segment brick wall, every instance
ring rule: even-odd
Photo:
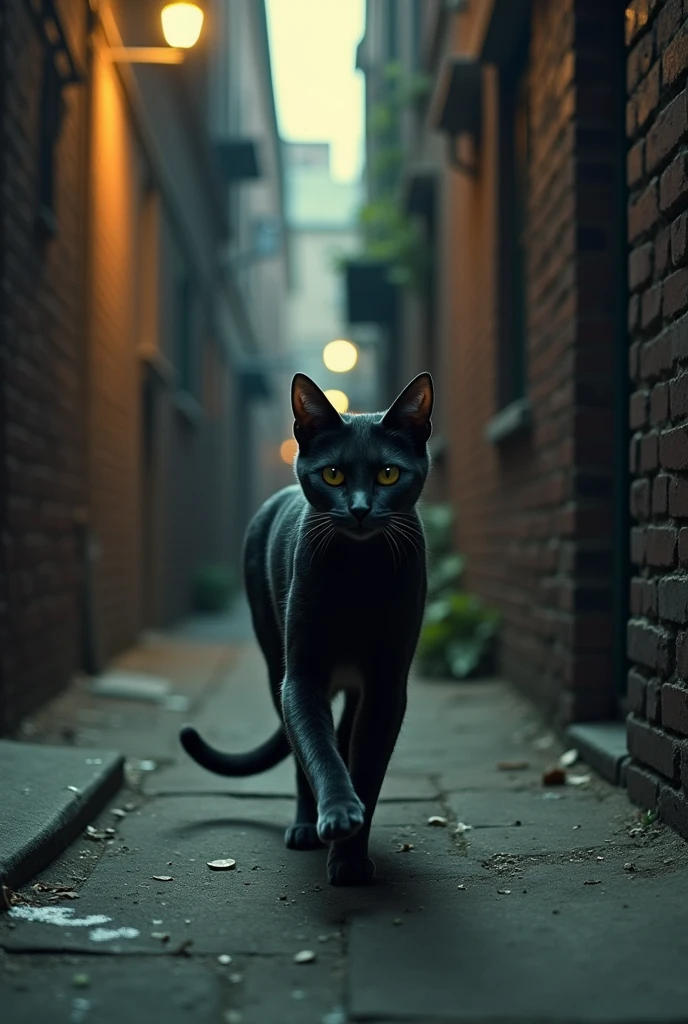
[[[70,86],[64,93],[66,105],[61,134],[55,151],[57,236],[43,245],[37,238],[39,143],[39,111],[43,47],[25,0],[5,0],[0,11],[0,70],[3,86],[0,118],[2,174],[0,201],[0,247],[2,251],[0,321],[0,592],[0,732],[12,731],[19,719],[63,685],[79,660],[81,558],[75,529],[84,509],[84,462],[81,427],[82,393],[82,162],[84,111],[82,86]],[[80,0],[62,0],[57,4],[76,57],[83,60],[86,5]]]
[[[502,668],[558,722],[603,718],[614,714],[616,703],[613,657],[612,543],[614,472],[613,418],[615,337],[622,292],[615,290],[616,268],[623,257],[622,233],[617,223],[615,164],[619,164],[619,114],[614,101],[621,95],[613,53],[622,58],[623,7],[584,0],[533,0],[527,80],[531,149],[526,241],[527,393],[533,407],[530,433],[493,445],[483,433],[496,408],[499,298],[496,277],[500,238],[496,220],[498,93],[496,71],[486,68],[479,176],[474,180],[448,171],[444,201],[450,228],[446,327],[453,361],[450,443],[450,477],[459,517],[458,544],[467,557],[467,585],[503,611]],[[459,48],[466,48],[474,30],[471,14],[461,20]]]
[[[688,66],[688,4],[679,0],[637,0],[629,5],[627,27],[627,110],[629,203],[628,208],[630,373],[633,383],[629,414],[633,434],[630,447],[632,529],[630,551],[635,574],[631,584],[631,618],[628,628],[628,654],[633,664],[628,677],[628,743],[634,762],[628,773],[629,794],[636,803],[651,809],[658,807],[662,816],[688,836],[688,526],[688,348],[688,149],[688,92],[685,85]]]

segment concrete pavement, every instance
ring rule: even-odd
[[[115,1021],[186,1020],[257,1024],[343,1024],[347,1021],[576,1022],[688,1022],[685,952],[688,929],[688,861],[685,844],[665,828],[638,819],[623,793],[594,778],[578,786],[544,788],[540,776],[559,754],[528,705],[501,683],[446,684],[415,681],[409,711],[374,824],[372,846],[379,879],[370,889],[333,889],[325,879],[325,852],[297,853],[285,850],[281,836],[293,813],[293,769],[289,763],[254,779],[231,780],[210,776],[182,755],[175,736],[183,713],[108,701],[101,711],[74,691],[34,724],[39,738],[54,742],[67,722],[79,721],[75,742],[122,750],[127,754],[127,786],[94,825],[103,838],[78,840],[39,877],[48,890],[22,889],[24,899],[0,920],[0,1001],[7,1021]],[[226,623],[192,624],[174,637],[154,637],[132,658],[157,674],[177,668],[176,688],[183,693],[185,673],[190,680],[192,719],[210,740],[229,749],[245,748],[267,737],[275,722],[259,654],[248,637],[244,612]],[[49,883],[73,884],[79,899],[57,900]],[[235,870],[211,871],[207,861],[233,857]],[[293,959],[306,949],[315,955],[303,964]]]

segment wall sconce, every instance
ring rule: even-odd
[[[108,53],[109,59],[114,62],[161,64],[181,64],[184,60],[184,51],[193,48],[199,40],[204,20],[204,12],[200,3],[183,0],[174,0],[163,7],[161,13],[162,32],[168,47],[111,47]]]

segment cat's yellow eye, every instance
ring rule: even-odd
[[[323,471],[322,475],[325,482],[332,486],[339,486],[344,482],[345,478],[343,473],[336,467],[332,466],[327,468]]]
[[[386,486],[394,484],[398,481],[400,474],[399,468],[396,466],[387,466],[378,472],[377,479],[378,483]]]

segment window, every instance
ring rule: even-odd
[[[526,269],[526,240],[529,156],[528,89],[525,53],[522,49],[517,58],[500,68],[499,187],[498,285],[499,289],[499,353],[497,405],[500,410],[525,397],[527,388]]]

